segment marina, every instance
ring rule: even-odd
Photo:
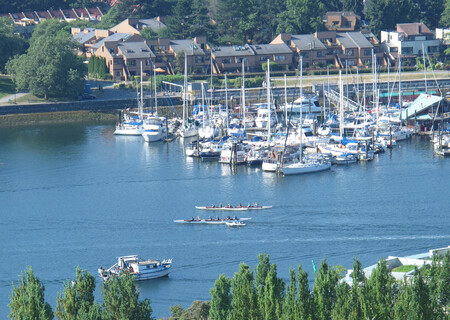
[[[137,283],[141,298],[150,298],[155,317],[169,316],[169,306],[180,304],[186,309],[194,300],[210,300],[209,292],[220,273],[232,278],[241,261],[256,267],[258,253],[269,253],[272,262],[277,264],[280,278],[289,279],[289,268],[301,265],[314,279],[310,260],[319,261],[326,257],[330,264],[351,268],[354,257],[358,257],[363,265],[372,265],[385,255],[406,256],[445,246],[450,242],[448,207],[450,203],[447,193],[450,170],[449,159],[436,155],[429,137],[415,136],[408,140],[399,142],[385,153],[375,154],[372,161],[361,161],[348,165],[333,165],[331,170],[302,176],[284,177],[257,167],[227,165],[185,156],[185,148],[191,142],[178,139],[171,143],[157,142],[149,144],[140,137],[114,135],[114,125],[80,124],[44,125],[16,128],[0,128],[0,196],[2,205],[1,252],[10,259],[0,267],[0,317],[7,318],[9,293],[19,274],[30,265],[45,286],[45,299],[55,308],[57,295],[66,280],[73,278],[76,265],[96,275],[99,266],[109,266],[114,258],[138,252],[142,257],[171,257],[175,264],[168,277]],[[177,224],[173,220],[194,216],[206,220],[210,213],[194,208],[200,204],[219,202],[235,204],[255,203],[274,206],[270,209],[253,211],[251,222],[244,228],[213,227]],[[98,277],[96,296],[100,296],[102,280]],[[58,261],[58,268],[54,268],[54,261]]]

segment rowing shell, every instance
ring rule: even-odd
[[[208,220],[204,219],[200,220],[172,220],[176,223],[189,224],[222,224],[226,222],[233,221],[247,221],[251,219],[252,218],[239,218],[237,219],[228,219],[212,220]]]
[[[269,209],[273,207],[271,206],[253,206],[233,207],[221,207],[203,206],[196,206],[195,208],[200,210],[223,211],[239,211],[256,210]]]

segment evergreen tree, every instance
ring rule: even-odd
[[[333,306],[336,300],[336,287],[339,281],[337,273],[326,263],[326,258],[321,263],[319,270],[316,275],[315,281],[313,289],[313,293],[315,305],[317,309],[317,319],[327,320],[332,318],[331,314]]]
[[[255,287],[258,300],[258,305],[259,311],[263,318],[265,318],[265,296],[264,298],[266,283],[266,279],[269,272],[271,266],[269,259],[269,255],[265,254],[258,254],[258,258],[259,262],[255,270]]]
[[[286,295],[284,296],[282,308],[282,315],[281,319],[286,320],[298,320],[300,319],[298,311],[297,300],[296,295],[297,297],[297,290],[296,275],[294,270],[290,268],[290,284],[288,285]]]
[[[363,0],[341,0],[342,4],[342,11],[346,11],[353,12],[363,18],[364,2]]]
[[[217,11],[214,19],[217,23],[217,39],[213,39],[213,43],[218,44],[230,45],[233,44],[243,44],[245,41],[245,36],[240,25],[241,21],[249,15],[252,9],[247,0],[217,0]]]
[[[322,2],[318,0],[286,0],[286,11],[280,13],[278,17],[279,22],[277,32],[280,33],[285,32],[295,34],[307,34],[316,32],[324,29],[323,16],[326,12],[326,8]]]
[[[349,318],[351,320],[357,320],[363,318],[363,301],[362,296],[364,291],[366,287],[366,280],[360,261],[354,258],[352,277],[351,298],[351,312]]]
[[[210,305],[209,316],[211,320],[225,320],[227,319],[231,309],[231,295],[230,291],[231,287],[231,280],[227,278],[224,274],[221,274],[215,282],[214,287],[210,290],[211,294],[211,300]]]
[[[55,312],[55,318],[65,320],[78,319],[78,315],[83,313],[88,314],[94,303],[95,279],[90,273],[77,267],[76,272],[76,280],[71,284],[68,280],[64,286],[64,294],[59,293],[57,299],[57,306]],[[81,313],[80,310],[84,310]]]
[[[350,288],[347,283],[344,282],[336,284],[336,301],[333,307],[332,312],[332,319],[339,320],[346,320],[350,319],[352,307],[351,303],[352,299],[350,291]]]
[[[420,20],[432,30],[433,30],[438,26],[441,16],[445,9],[445,0],[415,0],[417,6],[420,14]]]
[[[284,289],[284,282],[277,277],[277,269],[276,265],[271,265],[265,281],[264,294],[263,293],[264,301],[264,312],[261,318],[268,320],[273,320],[280,319],[282,312],[281,308],[282,304],[282,300]]]
[[[239,320],[243,319],[252,320],[260,319],[258,310],[256,292],[253,281],[253,275],[248,265],[241,263],[239,267],[239,271],[235,274],[232,280],[232,299],[231,303],[232,309],[228,320]]]
[[[368,292],[366,293],[369,305],[366,311],[365,318],[390,319],[393,317],[393,307],[394,295],[393,286],[395,281],[387,268],[386,260],[382,259],[377,263],[377,267],[374,269],[368,282]]]
[[[13,289],[10,298],[9,306],[10,310],[9,318],[13,320],[31,319],[36,320],[48,320],[53,319],[53,315],[52,310],[49,304],[45,302],[44,295],[45,288],[35,276],[31,267],[27,267],[29,268],[20,276],[18,285],[13,284]]]
[[[309,287],[308,277],[308,273],[301,268],[299,265],[298,270],[298,294],[297,303],[298,319],[303,320],[308,320],[313,318],[313,313],[317,306],[314,305],[314,301]]]
[[[113,277],[104,284],[103,289],[103,320],[114,320],[118,319],[125,320],[134,320],[132,319],[149,320],[153,318],[151,316],[152,312],[149,299],[139,301],[139,294],[136,289],[135,279],[132,275],[127,273],[119,277]]]

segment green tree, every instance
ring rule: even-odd
[[[352,309],[350,288],[347,283],[343,282],[337,284],[335,289],[336,293],[336,301],[333,307],[332,312],[332,319],[339,320],[346,320],[350,319],[351,309]]]
[[[173,306],[169,307],[169,309],[171,313],[172,317],[170,318],[174,320],[182,319],[182,317],[184,310],[181,306],[182,305],[178,305],[180,304]]]
[[[244,0],[217,0],[217,11],[213,19],[217,22],[217,39],[212,39],[212,43],[228,45],[234,44],[241,44],[245,43],[245,36],[240,25],[241,21],[248,16],[252,9],[248,2]]]
[[[185,58],[185,52],[183,51],[181,52],[179,52],[175,57],[175,63],[174,70],[176,74],[184,74]]]
[[[231,295],[230,291],[231,287],[231,280],[222,273],[215,282],[214,287],[210,290],[211,294],[211,300],[210,305],[209,316],[211,320],[225,320],[227,319],[231,309]]]
[[[31,267],[28,268],[20,277],[17,286],[13,283],[13,289],[10,298],[9,306],[10,310],[9,318],[13,320],[31,319],[40,320],[45,320],[53,318],[52,310],[49,304],[45,302],[44,295],[45,288],[35,276]]]
[[[14,25],[13,20],[7,17],[2,17],[0,20],[0,72],[3,72],[5,69],[5,65],[7,61],[17,54],[24,54],[28,43],[22,38],[15,34]]]
[[[354,258],[352,277],[351,298],[351,312],[348,320],[357,320],[363,318],[363,300],[362,296],[364,291],[366,287],[366,279],[360,261]]]
[[[271,266],[269,256],[268,254],[258,254],[258,258],[259,262],[255,270],[255,287],[258,300],[258,305],[259,311],[263,318],[265,318],[265,296],[264,298],[266,284],[266,280]],[[242,82],[241,78],[238,79]]]
[[[341,0],[342,6],[342,11],[348,11],[353,12],[363,18],[364,2],[363,0]]]
[[[326,8],[322,2],[317,0],[286,0],[286,11],[280,13],[278,17],[279,22],[277,32],[280,33],[285,32],[295,34],[304,34],[313,33],[324,29],[323,16],[326,12]]]
[[[282,301],[284,290],[285,285],[281,278],[277,278],[277,265],[272,264],[267,274],[263,294],[264,301],[263,306],[264,313],[262,313],[262,319],[271,320],[275,320],[280,318],[282,313]]]
[[[259,319],[259,314],[258,309],[256,292],[253,281],[253,275],[248,265],[241,263],[239,267],[239,271],[235,274],[232,280],[232,289],[231,312],[228,320],[239,320],[243,319],[254,320]]]
[[[441,27],[447,28],[446,27],[450,26],[450,0],[446,0],[444,5],[444,9],[441,15],[439,23]]]
[[[72,282],[67,281],[64,285],[64,295],[60,292],[57,298],[57,304],[55,312],[55,318],[64,320],[77,319],[81,313],[88,314],[89,314],[91,308],[94,304],[95,278],[88,272],[77,267],[76,272],[76,280]]]
[[[321,262],[321,266],[316,274],[313,290],[314,301],[317,308],[317,319],[327,320],[332,318],[331,314],[333,306],[336,301],[336,287],[339,280],[337,272],[333,269],[327,264],[326,259]]]
[[[13,75],[16,86],[18,90],[30,90],[31,93],[46,99],[50,96],[57,97],[62,97],[75,98],[84,88],[86,69],[81,57],[76,55],[75,50],[80,45],[75,42],[66,29],[67,24],[61,23],[54,19],[41,23],[36,29],[30,41],[30,46],[26,53],[9,61],[6,68],[9,73]]]
[[[365,318],[390,319],[393,317],[393,312],[394,290],[393,286],[395,282],[394,279],[387,268],[386,260],[382,259],[377,263],[377,267],[373,271],[367,284],[369,290],[365,293],[368,304],[365,311]]]
[[[316,308],[309,286],[308,277],[308,273],[301,268],[299,265],[298,270],[298,294],[297,303],[298,319],[303,320],[308,320],[313,318],[313,315]]]
[[[154,32],[151,28],[147,27],[144,27],[140,32],[140,34],[143,38],[148,39],[153,39],[158,37],[158,33]]]
[[[103,320],[114,320],[118,319],[125,320],[131,320],[138,319],[142,320],[151,319],[152,311],[149,299],[144,299],[143,301],[139,301],[139,294],[136,289],[135,278],[130,274],[125,274],[119,277],[114,277],[106,282],[103,287]]]
[[[209,301],[203,301],[197,300],[192,303],[190,307],[183,311],[182,315],[182,319],[185,320],[208,320],[209,313],[210,309],[210,305]]]
[[[286,320],[300,320],[299,315],[297,309],[298,308],[297,303],[297,289],[296,276],[295,272],[291,267],[290,272],[290,282],[287,288],[286,295],[284,296],[282,310],[282,314],[281,319]]]
[[[432,30],[433,30],[438,26],[441,16],[445,9],[445,0],[415,0],[417,6],[420,14],[420,20]]]

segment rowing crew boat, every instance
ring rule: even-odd
[[[192,220],[193,219],[183,220],[172,220],[176,223],[187,224],[222,224],[227,222],[236,221],[247,221],[251,219],[252,218],[232,218],[228,219],[199,219],[201,220],[196,219]]]
[[[239,211],[256,210],[269,209],[273,207],[271,206],[234,206],[236,207],[230,206],[224,206],[226,207],[220,206],[196,206],[196,209],[202,210],[221,211]]]

